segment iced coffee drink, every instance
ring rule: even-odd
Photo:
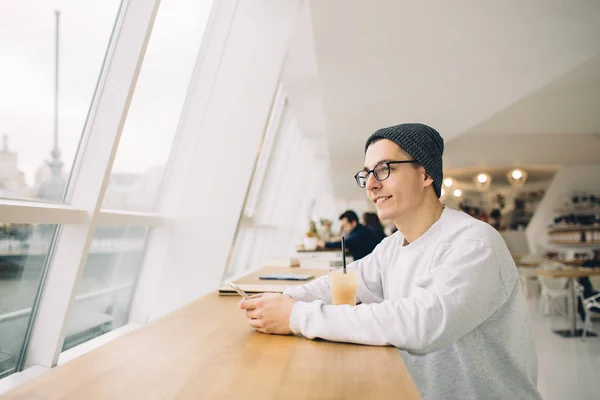
[[[354,306],[357,300],[357,285],[358,279],[356,270],[347,269],[346,274],[344,274],[342,268],[329,271],[329,278],[333,305],[341,305],[346,304]]]

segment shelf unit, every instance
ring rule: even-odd
[[[592,225],[562,226],[553,226],[549,227],[548,232],[549,234],[561,232],[570,232],[593,231],[599,231],[600,229],[600,225],[594,224],[596,225]]]
[[[596,206],[592,207],[572,207],[559,209],[555,209],[554,212],[558,214],[574,214],[591,213],[589,214],[596,213],[600,213],[600,206]]]
[[[554,245],[573,247],[589,247],[600,246],[600,224],[584,225],[563,225],[552,225],[548,227],[548,243]],[[600,214],[600,206],[585,207],[570,207],[557,209],[553,210],[559,215],[578,214]]]
[[[600,246],[600,241],[590,242],[585,242],[567,241],[551,240],[550,239],[549,244],[560,245],[576,246],[580,247],[591,246]]]
[[[591,229],[586,229],[553,230],[548,230],[549,239],[549,243],[554,244],[560,244],[562,245],[569,244],[578,245],[576,244],[589,245],[600,244],[600,228]]]

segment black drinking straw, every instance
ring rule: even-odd
[[[345,249],[345,239],[342,235],[341,242],[342,249],[343,265],[343,273],[346,274],[346,266]]]

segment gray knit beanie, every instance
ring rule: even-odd
[[[372,142],[379,139],[387,139],[395,143],[414,158],[418,163],[424,167],[428,175],[432,176],[434,189],[438,199],[441,195],[441,188],[443,177],[443,169],[442,158],[444,147],[444,140],[436,130],[426,125],[418,123],[406,123],[390,127],[380,129],[375,132],[367,139],[365,147],[365,153]]]

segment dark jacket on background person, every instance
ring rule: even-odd
[[[373,250],[382,239],[377,237],[371,230],[360,224],[358,224],[346,238],[345,241],[345,245],[355,261],[364,257],[372,252]],[[341,248],[341,241],[334,242],[325,242],[325,248]]]
[[[385,234],[384,230],[381,226],[373,225],[366,225],[366,229],[367,228],[373,232],[373,233],[379,241],[379,242],[383,240],[387,235]]]

